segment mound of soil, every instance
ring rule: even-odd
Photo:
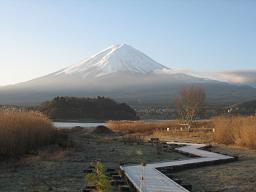
[[[115,133],[112,131],[112,130],[105,126],[101,125],[102,126],[97,126],[92,132],[92,133],[97,134],[107,135],[111,135]]]

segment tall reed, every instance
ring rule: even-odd
[[[213,119],[215,130],[214,138],[217,143],[229,144],[233,144],[237,145],[244,146],[251,148],[256,148],[256,116],[251,116],[245,117],[239,116],[236,116],[232,117],[217,117]]]
[[[5,111],[0,111],[0,156],[4,157],[23,154],[27,152],[43,145],[49,144],[52,140],[54,135],[54,128],[50,120],[45,116],[39,112],[27,111],[3,110]]]

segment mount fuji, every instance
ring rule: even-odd
[[[110,47],[87,59],[76,65],[70,66],[45,76],[25,82],[0,88],[0,104],[36,104],[46,100],[51,99],[56,96],[77,96],[81,97],[104,96],[111,97],[119,101],[129,102],[129,104],[170,103],[174,102],[178,92],[183,87],[190,85],[200,86],[205,88],[207,95],[208,101],[212,103],[220,103],[231,104],[238,101],[249,100],[255,98],[256,94],[256,90],[248,86],[239,86],[219,81],[196,77],[188,74],[181,73],[177,73],[173,70],[155,61],[140,51],[126,44],[119,44]]]
[[[128,45],[124,44],[120,44],[118,45],[114,45],[91,57],[80,63],[80,64],[68,67],[54,74],[55,75],[63,75],[61,74],[70,75],[78,75],[83,78],[93,77],[100,77],[102,76],[120,72],[127,72],[135,74],[145,74],[153,72],[157,70],[168,69],[168,68],[158,63],[147,56],[141,52]]]

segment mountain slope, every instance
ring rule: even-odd
[[[235,71],[227,71],[211,73],[210,75],[211,75],[217,79],[228,82],[241,85],[249,85],[255,88],[256,88],[256,70],[239,70]]]
[[[176,73],[170,69],[158,63],[141,52],[128,45],[123,44],[112,46],[93,56],[77,65],[71,66],[48,75],[26,82],[0,88],[0,104],[35,104],[52,98],[58,96],[106,96],[111,97],[119,101],[133,103],[174,103],[178,93],[181,88],[189,85],[200,86],[206,89],[207,93],[208,102],[212,103],[231,104],[240,101],[250,100],[256,97],[256,89],[246,86],[238,86],[203,78],[200,78],[181,73]]]
[[[120,44],[118,45],[114,45],[93,56],[77,65],[71,66],[64,69],[52,75],[79,75],[84,78],[93,77],[93,78],[119,72],[127,72],[132,73],[145,74],[150,73],[156,70],[166,69],[168,68],[158,63],[147,56],[141,52],[128,45],[124,44]]]

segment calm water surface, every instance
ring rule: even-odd
[[[105,123],[87,123],[71,122],[55,122],[53,123],[56,128],[70,128],[78,126],[86,128],[94,128],[100,125],[105,125]]]
[[[53,123],[55,127],[60,128],[72,128],[78,126],[86,128],[94,128],[100,125],[106,125],[106,123],[91,123],[75,122],[55,122]],[[165,122],[169,120],[157,120],[151,119],[149,120],[144,120],[146,124],[147,123],[154,123]]]

